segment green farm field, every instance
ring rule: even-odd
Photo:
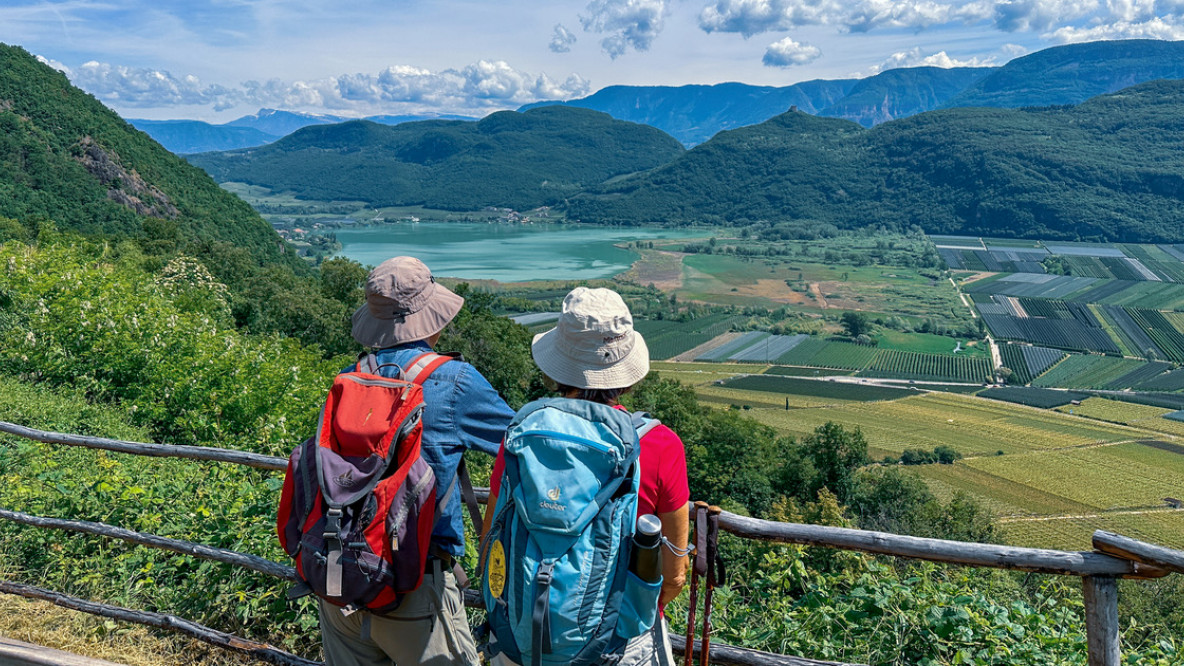
[[[1184,437],[1184,422],[1163,418],[1164,414],[1170,413],[1174,410],[1095,397],[1091,397],[1076,405],[1058,407],[1059,411],[1102,421],[1127,425],[1173,436]]]
[[[1118,533],[1137,539],[1178,549],[1184,549],[1184,510],[1166,508],[1151,510],[1115,511],[1106,513],[1006,520],[1001,522],[1000,529],[1007,543],[1030,547],[1068,549],[1088,551],[1092,550],[1091,537],[1094,531],[1100,529]]]
[[[932,354],[952,354],[957,341],[947,336],[921,333],[906,333],[889,329],[884,329],[873,336],[877,341],[877,348],[882,349],[891,349]],[[983,357],[988,357],[990,352],[981,341],[963,341],[958,356]]]
[[[776,429],[783,434],[799,437],[809,433],[818,425],[830,421],[852,428],[860,428],[868,442],[872,455],[899,454],[908,448],[931,449],[940,445],[950,446],[965,456],[995,456],[999,450],[1009,454],[1122,441],[1136,438],[1142,433],[1123,426],[1097,422],[1068,415],[962,395],[946,393],[927,393],[893,401],[855,403],[800,409],[752,409],[749,413],[756,419]]]
[[[1007,543],[1040,547],[1089,548],[1089,535],[1096,529],[1105,529],[1179,548],[1184,544],[1184,511],[1166,509],[1163,497],[1176,496],[1184,486],[1184,454],[1180,449],[1160,448],[1150,443],[1128,442],[1111,445],[1062,449],[964,460],[951,465],[927,465],[917,470],[938,496],[948,498],[961,491],[980,499],[998,514]]]

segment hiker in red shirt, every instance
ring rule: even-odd
[[[619,398],[649,373],[649,352],[642,336],[634,330],[631,314],[620,295],[610,289],[578,287],[567,295],[556,328],[534,337],[531,356],[562,397],[589,400],[622,409]],[[631,640],[619,666],[673,664],[666,623],[660,611],[678,595],[685,583],[686,550],[689,528],[689,495],[685,451],[682,441],[670,428],[660,424],[644,434],[640,441],[640,487],[638,497],[638,515],[653,514],[660,518],[662,535],[668,544],[663,553],[663,580],[659,603],[660,622],[650,631]],[[491,488],[484,524],[490,526],[504,467],[504,452],[499,452],[491,477]]]

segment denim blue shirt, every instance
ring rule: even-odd
[[[469,363],[457,359],[440,365],[423,383],[424,414],[421,454],[436,475],[438,503],[444,501],[443,495],[453,483],[461,456],[466,449],[476,449],[492,456],[496,455],[514,413],[485,378]],[[463,501],[458,482],[443,512],[438,516],[432,542],[457,559],[464,555]],[[375,352],[379,364],[394,364],[379,369],[380,375],[397,378],[401,369],[432,348],[424,342],[417,341]],[[351,365],[342,372],[352,372],[357,365]]]

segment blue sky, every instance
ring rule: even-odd
[[[0,42],[20,45],[67,73],[73,81],[128,118],[198,118],[219,123],[266,107],[349,116],[419,113],[457,113],[476,116],[542,99],[581,97],[609,85],[676,85],[733,81],[764,85],[786,85],[808,79],[864,76],[896,66],[1000,65],[1019,55],[1063,43],[1122,38],[1184,39],[1184,0],[558,0],[529,3],[513,0],[1,0]]]

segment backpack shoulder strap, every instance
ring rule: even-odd
[[[451,355],[438,354],[430,351],[421,355],[405,368],[403,375],[405,380],[422,385],[431,374],[443,364],[454,359]]]
[[[630,414],[632,424],[638,435],[639,440],[655,427],[661,424],[660,420],[652,418],[648,413],[641,411],[637,411]]]
[[[378,374],[379,365],[375,353],[361,352],[358,356],[355,368],[356,372],[363,372],[369,374]]]

